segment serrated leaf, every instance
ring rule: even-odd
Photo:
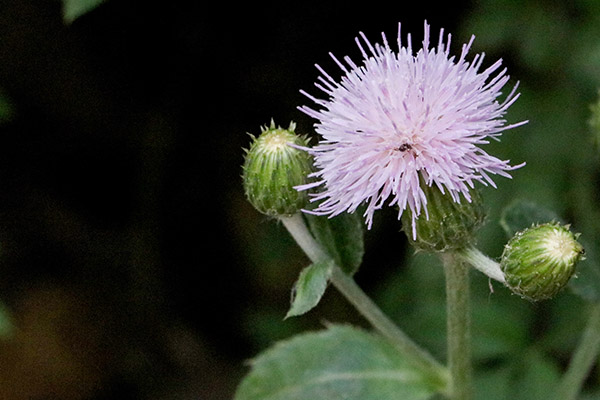
[[[364,252],[364,243],[363,222],[358,214],[344,213],[332,218],[305,214],[311,231],[316,240],[321,244],[329,255],[340,267],[345,272],[350,275],[354,274],[358,269],[361,263]]]
[[[517,200],[503,209],[500,221],[500,224],[503,228],[509,237],[511,237],[516,233],[530,227],[535,224],[539,224],[554,221],[561,222],[560,217],[553,211],[531,201],[523,200]]]
[[[332,269],[334,264],[333,260],[329,259],[314,263],[302,270],[292,292],[292,304],[285,318],[301,315],[305,313],[317,305],[325,292]]]
[[[394,399],[413,400],[428,399],[442,388],[426,375],[413,367],[389,342],[379,337],[358,329],[346,326],[332,326],[325,331],[303,334],[277,344],[252,361],[252,369],[239,385],[234,400],[304,400],[327,399],[363,400],[385,400]]]
[[[63,18],[66,23],[70,23],[74,21],[74,20],[92,10],[102,3],[105,0],[63,0]]]

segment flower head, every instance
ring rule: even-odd
[[[438,46],[430,49],[429,25],[425,21],[423,47],[414,55],[409,34],[407,47],[402,44],[400,28],[398,32],[398,53],[392,50],[382,33],[383,44],[372,45],[362,32],[356,42],[363,56],[363,65],[357,65],[348,57],[344,58],[345,64],[331,56],[344,73],[339,83],[317,65],[321,75],[315,85],[327,95],[323,100],[301,91],[319,106],[318,110],[303,105],[300,110],[319,121],[314,126],[322,138],[318,145],[308,150],[315,158],[315,182],[297,187],[301,191],[321,185],[322,190],[312,195],[312,201],[320,201],[318,207],[310,211],[315,214],[335,216],[345,211],[354,212],[360,204],[366,203],[366,224],[371,227],[374,212],[390,198],[389,205],[399,206],[399,217],[409,207],[413,221],[413,237],[416,233],[414,221],[424,211],[427,216],[427,198],[421,185],[436,186],[444,193],[448,192],[455,202],[461,202],[460,195],[471,202],[469,191],[476,181],[496,187],[489,174],[511,177],[507,172],[523,165],[514,166],[485,152],[479,146],[488,142],[487,138],[497,138],[503,131],[523,124],[527,121],[509,125],[502,118],[509,107],[519,96],[516,92],[516,85],[502,103],[497,100],[509,78],[505,69],[499,71],[501,59],[481,72],[484,54],[477,54],[470,63],[466,57],[474,39],[463,45],[459,59],[449,55],[450,35],[444,41],[444,30],[440,30]]]
[[[515,293],[532,301],[544,300],[554,297],[568,282],[575,272],[576,265],[583,257],[584,249],[578,241],[579,234],[571,233],[569,225],[562,225],[553,222],[540,225],[536,225],[517,233],[507,244],[503,252],[500,265],[505,276],[507,286]]]
[[[308,176],[312,171],[312,158],[309,154],[294,147],[295,146],[307,146],[308,139],[295,133],[295,123],[290,123],[289,129],[278,128],[272,120],[270,126],[262,126],[260,136],[256,137],[252,136],[252,143],[249,150],[247,150],[243,167],[243,183],[247,199],[259,212],[273,217],[293,215],[308,204],[308,196],[306,192],[299,192],[293,187],[308,183]]]

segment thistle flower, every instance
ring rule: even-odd
[[[522,125],[528,121],[507,125],[503,115],[519,96],[516,92],[518,83],[501,103],[497,100],[509,78],[499,60],[479,73],[485,54],[477,54],[470,63],[465,59],[475,37],[463,46],[458,60],[449,54],[450,34],[444,41],[444,30],[440,30],[438,46],[430,49],[429,25],[425,21],[422,48],[414,56],[409,33],[407,47],[402,44],[400,27],[397,40],[399,52],[393,51],[382,32],[383,44],[372,45],[362,32],[356,42],[363,56],[363,63],[359,66],[348,57],[344,57],[345,64],[330,55],[344,73],[339,83],[317,65],[321,75],[315,85],[326,94],[326,100],[301,92],[321,108],[317,110],[304,105],[298,109],[319,121],[314,126],[322,138],[318,145],[306,150],[314,155],[317,169],[311,176],[316,178],[314,183],[298,186],[299,191],[321,186],[322,190],[311,195],[311,201],[321,201],[317,208],[305,212],[334,216],[346,211],[351,213],[366,202],[365,217],[368,228],[372,226],[373,214],[390,198],[389,205],[399,207],[398,219],[408,207],[412,216],[412,234],[416,238],[415,220],[424,210],[427,217],[427,198],[421,185],[436,186],[444,193],[448,192],[454,202],[471,201],[470,190],[476,182],[496,187],[489,174],[495,174],[510,178],[509,172],[525,164],[514,166],[485,152],[478,146],[488,143],[488,138],[498,139],[502,131]]]

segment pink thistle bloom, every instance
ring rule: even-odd
[[[447,191],[455,202],[460,202],[460,193],[470,202],[469,190],[476,181],[496,187],[489,174],[495,174],[510,178],[508,172],[525,164],[510,166],[508,160],[503,161],[485,152],[478,145],[489,143],[487,138],[497,139],[502,131],[522,125],[528,121],[507,125],[502,117],[519,96],[516,92],[518,83],[501,103],[497,100],[509,78],[505,69],[499,71],[501,59],[479,73],[485,54],[477,54],[470,63],[465,59],[474,39],[463,45],[459,60],[449,54],[450,34],[444,42],[444,30],[440,31],[437,47],[429,49],[429,25],[425,21],[423,47],[414,56],[409,33],[407,47],[403,46],[399,27],[397,40],[399,51],[395,54],[382,33],[383,45],[372,45],[362,32],[356,42],[363,56],[363,65],[359,66],[348,57],[344,58],[345,64],[330,54],[344,74],[339,83],[317,65],[321,75],[315,85],[327,95],[325,100],[301,92],[321,107],[318,111],[305,105],[298,109],[318,120],[314,128],[323,137],[316,147],[305,149],[314,155],[317,172],[312,174],[316,182],[296,187],[300,191],[322,186],[323,190],[312,195],[312,201],[321,201],[317,208],[306,212],[333,217],[345,211],[352,213],[365,201],[367,205],[364,215],[368,229],[372,224],[373,214],[390,198],[389,205],[399,207],[398,219],[409,206],[413,216],[413,236],[415,236],[415,219],[424,211],[427,216],[427,199],[420,185],[436,185],[443,193]]]

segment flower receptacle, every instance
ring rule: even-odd
[[[471,197],[470,201],[463,198],[460,202],[456,202],[448,192],[442,193],[440,189],[435,186],[422,185],[427,199],[427,210],[414,219],[410,208],[405,211],[402,216],[402,226],[411,244],[419,250],[434,252],[443,252],[461,249],[473,243],[475,231],[483,224],[485,217],[485,211],[480,193],[475,189],[470,192]]]

